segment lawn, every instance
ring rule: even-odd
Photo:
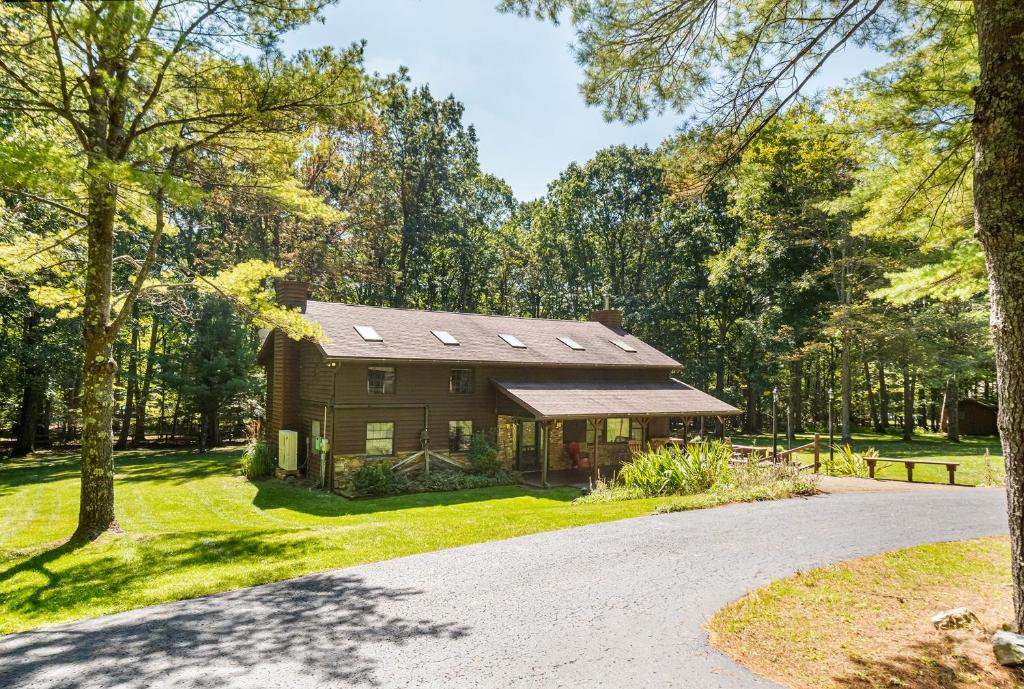
[[[648,514],[660,507],[679,509],[707,507],[744,496],[680,496],[573,506],[579,491],[570,488],[541,490],[512,486],[354,501],[274,480],[251,482],[237,475],[238,450],[223,450],[203,454],[175,451],[152,451],[118,454],[115,492],[120,533],[110,533],[86,545],[67,543],[67,536],[73,531],[78,509],[78,463],[75,455],[40,455],[0,463],[0,601],[0,634],[292,577],[303,574],[477,542]]]
[[[755,672],[793,689],[887,689],[892,687],[1007,689],[1023,686],[1024,675],[996,664],[991,649],[991,634],[1003,624],[1013,620],[1013,611],[1008,538],[1003,537],[919,546],[814,570],[772,583],[721,610],[708,624],[713,644]],[[960,606],[971,608],[981,623],[968,629],[939,631],[930,622],[931,615]]]
[[[956,474],[956,483],[967,485],[988,485],[1001,484],[1005,476],[1001,447],[998,439],[993,437],[963,436],[960,443],[950,443],[943,434],[918,432],[911,442],[903,441],[899,435],[868,433],[854,433],[852,447],[857,452],[862,452],[870,448],[875,448],[880,456],[890,458],[906,458],[961,462]],[[914,468],[914,480],[922,482],[947,483],[948,477],[945,467],[922,465]],[[877,474],[879,478],[906,480],[906,472],[903,465],[879,464]],[[733,441],[738,444],[747,444],[770,448],[772,443],[771,433],[754,436],[733,435]],[[798,434],[794,447],[812,442],[814,434]],[[826,464],[828,456],[828,434],[822,436],[822,463]],[[799,453],[800,460],[810,463],[812,455],[807,453]],[[780,449],[786,449],[787,443],[784,434],[780,434]],[[841,444],[838,434],[835,441],[837,446]],[[990,455],[986,461],[986,449]]]

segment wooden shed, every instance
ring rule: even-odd
[[[997,420],[997,406],[975,399],[963,399],[958,402],[958,430],[961,435],[998,435]],[[946,432],[948,424],[944,414],[941,420],[941,431]]]

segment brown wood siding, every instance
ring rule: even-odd
[[[379,364],[341,363],[338,368],[336,400],[341,405],[374,405],[363,408],[340,408],[336,410],[337,428],[333,437],[334,454],[361,454],[365,452],[365,424],[371,421],[395,421],[395,453],[410,452],[419,449],[419,434],[423,427],[423,406],[409,407],[405,405],[429,405],[431,448],[440,451],[446,450],[448,442],[448,422],[454,420],[472,420],[474,431],[494,432],[496,424],[496,410],[499,396],[490,379],[547,380],[585,380],[594,378],[595,370],[548,367],[486,366],[466,366],[444,362],[427,364],[396,364],[396,393],[386,395],[368,394],[366,381],[368,366]],[[662,380],[669,374],[667,370],[638,369],[634,370],[611,369],[599,371],[604,379],[641,381]],[[455,394],[448,392],[451,368],[472,368],[474,372],[474,391],[467,394]]]

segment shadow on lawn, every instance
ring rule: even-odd
[[[117,482],[134,482],[155,481],[176,484],[216,475],[231,475],[237,472],[240,451],[236,449],[218,450],[202,454],[179,449],[115,452],[114,459]],[[54,482],[78,478],[80,474],[79,454],[75,453],[54,453],[42,452],[0,463],[0,497],[8,494],[23,485]]]
[[[902,650],[880,660],[856,659],[856,669],[846,675],[833,678],[836,685],[853,689],[875,689],[879,687],[913,687],[917,689],[964,689],[981,686],[993,689],[1010,689],[1019,686],[1024,677],[1024,672],[1003,667],[997,664],[991,656],[991,647],[986,644],[968,646],[979,654],[958,652],[956,647],[948,638],[917,642]],[[981,654],[986,654],[984,663],[978,661]]]
[[[67,687],[104,686],[130,687],[175,686],[206,687],[276,685],[321,686],[325,684],[380,685],[376,659],[365,652],[369,643],[399,647],[421,636],[455,640],[468,634],[468,628],[457,623],[401,617],[402,601],[423,594],[417,589],[376,586],[353,574],[329,573],[281,583],[135,611],[70,627],[39,630],[0,638],[0,686],[49,685]]]
[[[377,684],[375,661],[361,653],[364,644],[382,642],[397,646],[421,635],[455,639],[467,633],[465,626],[422,619],[404,619],[390,610],[400,610],[402,600],[422,593],[414,589],[371,586],[355,575],[335,572],[125,613],[64,628],[44,629],[0,638],[0,688],[30,685],[147,687],[157,684],[221,687],[262,663],[277,659],[290,663],[281,679],[299,671],[320,683]],[[317,550],[316,540],[303,531],[175,534],[124,543],[127,536],[88,545],[65,543],[0,570],[0,592],[6,612],[47,618],[85,608],[95,599],[115,601],[149,587],[161,588],[159,578],[172,571],[206,584],[199,574],[208,567],[210,582],[215,588],[218,564],[251,565],[245,572],[264,570],[265,579],[274,578],[273,562],[287,564]]]
[[[321,517],[337,517],[440,506],[449,506],[493,500],[527,497],[563,502],[570,502],[581,494],[574,488],[552,489],[533,489],[520,486],[503,486],[442,492],[422,493],[355,500],[336,495],[275,480],[255,481],[257,493],[253,501],[254,506],[262,510],[285,509]]]

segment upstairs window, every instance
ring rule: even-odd
[[[571,349],[578,351],[583,351],[586,349],[573,339],[569,337],[565,336],[559,336],[557,339]]]
[[[366,455],[394,455],[394,432],[395,426],[394,422],[370,422],[366,424]]]
[[[456,346],[460,344],[458,340],[447,331],[439,330],[431,330],[432,334],[445,345]]]
[[[469,394],[473,392],[473,369],[467,369],[459,368],[457,369],[452,369],[450,375],[450,392],[456,394]]]
[[[508,334],[499,334],[499,337],[504,341],[510,346],[514,348],[521,349],[526,349],[526,345],[514,335]]]
[[[468,450],[472,436],[472,420],[459,420],[457,421],[449,421],[449,452],[460,452]]]
[[[373,326],[359,325],[355,325],[354,328],[363,340],[369,342],[382,342],[383,338],[378,333]]]
[[[392,367],[368,367],[367,376],[367,392],[370,394],[395,394],[395,369]]]

